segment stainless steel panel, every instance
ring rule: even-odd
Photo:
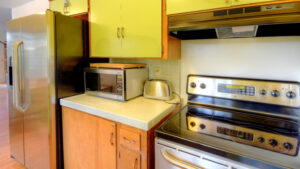
[[[300,93],[299,84],[291,82],[276,82],[272,81],[252,80],[230,78],[212,77],[207,77],[194,75],[188,76],[187,92],[190,94],[209,96],[239,100],[243,100],[256,102],[265,103],[295,107],[300,107],[300,96],[299,98]],[[254,90],[248,94],[244,92],[238,93],[228,93],[219,91],[219,85],[225,85],[240,86],[238,85],[246,86],[254,88]],[[288,98],[287,93],[291,91],[295,94],[295,98]],[[277,90],[280,94],[276,97],[272,96],[272,91]],[[264,90],[266,94],[260,94]]]
[[[241,143],[258,147],[269,150],[274,151],[293,156],[295,156],[298,150],[298,139],[296,138],[277,134],[247,128],[214,121],[198,117],[188,116],[187,119],[188,125],[188,129],[192,131],[206,134],[230,140]],[[270,140],[276,141],[277,145],[271,145]],[[290,149],[285,148],[284,144],[289,144],[291,145]],[[248,133],[245,135],[242,133]]]
[[[227,9],[218,9],[214,11],[204,12],[200,11],[191,13],[184,13],[176,15],[171,15],[168,17],[169,25],[168,24],[169,31],[191,30],[200,29],[206,29],[220,27],[229,27],[236,26],[255,25],[274,24],[287,23],[295,23],[299,22],[299,18],[300,4],[299,2],[291,3],[283,3],[279,1],[277,2],[273,2],[274,6],[279,7],[275,8],[271,5],[258,6],[254,4],[253,7],[257,7],[262,10],[251,12],[246,13],[246,12],[241,13],[232,15],[228,14],[230,10],[238,8],[245,12],[247,8],[240,8],[239,6]],[[225,15],[215,15],[215,12],[219,12],[220,11]],[[266,8],[271,10],[265,10]]]
[[[23,132],[24,130],[23,125],[24,127],[23,120],[23,113],[16,108],[13,103],[13,87],[9,83],[13,79],[9,79],[8,82],[8,106],[9,114],[10,144],[10,148],[11,156],[17,160],[19,162],[24,165],[24,142],[23,138],[24,138]],[[12,71],[13,63],[12,65],[13,46],[15,42],[21,40],[21,20],[19,19],[20,20],[15,20],[7,22],[7,45],[8,65],[9,71]]]
[[[125,94],[126,100],[139,96],[143,94],[144,84],[147,79],[148,81],[148,69],[146,68],[143,68],[139,69],[126,69],[125,72]]]
[[[50,134],[49,131],[50,124],[49,123],[48,90],[48,68],[47,45],[46,15],[33,15],[29,17],[24,17],[22,20],[22,39],[24,43],[23,48],[24,48],[23,59],[25,69],[23,73],[24,77],[24,88],[25,102],[27,103],[28,107],[24,114],[24,140],[25,162],[25,166],[29,169],[50,169],[49,154],[50,156],[49,139]]]
[[[247,169],[254,168],[228,159],[199,150],[178,144],[168,141],[161,139],[155,139],[155,169],[179,169],[183,168],[192,169],[229,169],[233,168],[240,169]]]

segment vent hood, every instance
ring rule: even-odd
[[[223,10],[218,10],[205,12],[171,15],[168,17],[169,25],[169,30],[171,35],[183,40],[188,39],[200,39],[223,38],[250,37],[282,36],[300,36],[300,2],[294,2],[292,3],[280,3],[268,5],[245,7],[236,7]]]

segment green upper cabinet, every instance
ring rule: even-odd
[[[120,30],[121,28],[120,5],[121,0],[90,0],[91,28],[90,32],[91,34],[90,39],[91,37],[91,56],[112,57],[120,57],[122,52],[122,48],[121,47],[122,43],[121,38],[121,34]]]
[[[69,1],[66,8],[64,2],[66,1],[64,0],[52,0],[54,1],[50,1],[50,8],[51,10],[61,12],[62,14],[69,15],[74,15],[78,14],[87,13],[88,11],[88,0],[69,0]]]
[[[90,0],[91,32],[90,30],[91,44],[91,57],[123,57],[130,58],[128,57],[141,58],[162,58],[162,0]]]
[[[266,2],[273,1],[275,0],[167,0],[167,13],[168,15],[173,14],[177,14],[182,13],[199,11],[204,10],[212,9],[229,7],[233,6],[242,5],[248,4]]]
[[[124,31],[124,38],[122,43],[123,53],[123,57],[139,57],[158,58],[162,57],[162,0],[123,0],[122,7],[122,23]]]
[[[228,7],[231,5],[230,2],[232,0],[167,0],[167,14],[176,14],[181,13],[198,11],[203,10],[218,8]]]

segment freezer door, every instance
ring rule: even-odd
[[[8,88],[8,100],[9,122],[10,144],[10,148],[11,156],[19,162],[24,165],[24,139],[23,141],[24,135],[23,136],[24,129],[23,117],[24,113],[23,112],[18,110],[14,104],[13,89],[13,76],[11,76],[17,72],[13,72],[13,69],[18,69],[13,63],[13,58],[14,44],[22,39],[21,34],[21,20],[12,20],[7,23],[7,41],[8,69],[9,73]]]
[[[48,103],[49,103],[48,86],[48,69],[47,46],[47,21],[45,15],[33,15],[31,16],[22,18],[22,29],[23,51],[22,59],[24,66],[24,70],[22,79],[24,80],[23,97],[24,98],[23,102],[26,109],[24,113],[24,138],[25,166],[29,169],[50,169],[50,147],[49,142],[50,132],[50,118]]]

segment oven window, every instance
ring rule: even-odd
[[[123,86],[122,75],[108,74],[102,74],[100,75],[101,79],[100,91],[113,94],[119,95],[123,95]]]
[[[99,91],[99,89],[98,84],[100,83],[99,74],[97,73],[93,73],[87,72],[85,73],[86,83],[86,90],[91,91]]]

